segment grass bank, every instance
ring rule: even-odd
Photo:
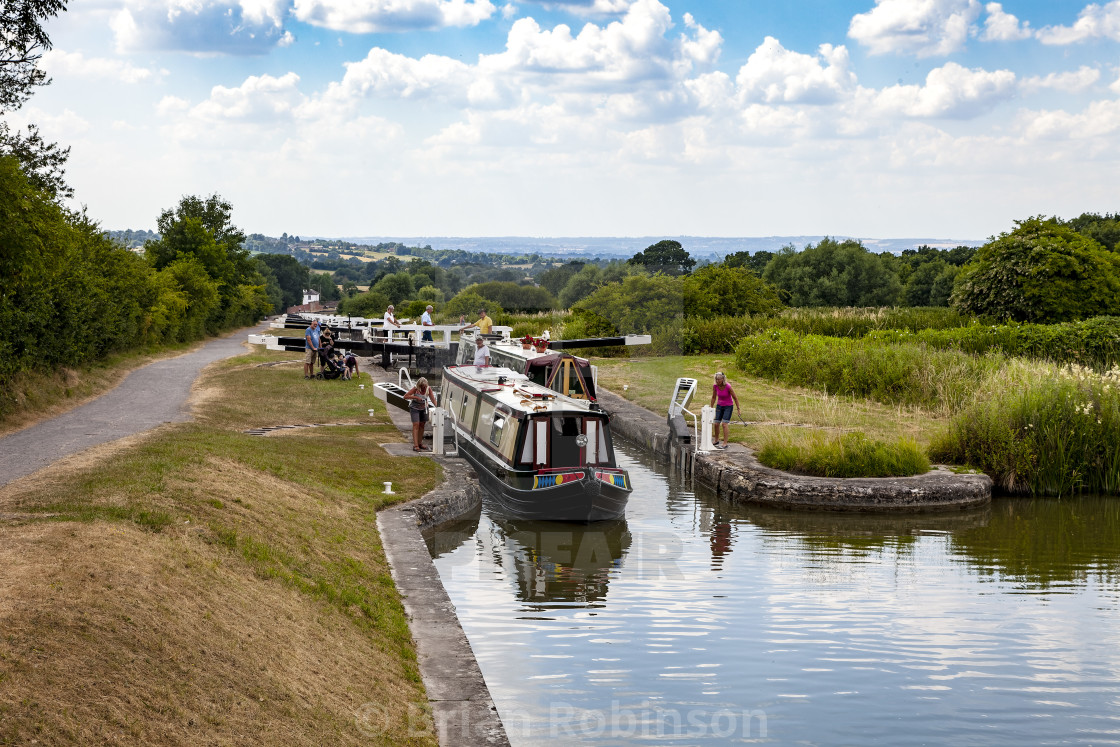
[[[352,382],[303,380],[300,363],[260,367],[295,355],[261,350],[213,365],[204,372],[197,389],[195,422],[164,426],[103,460],[80,457],[0,490],[0,735],[0,743],[86,744],[91,742],[184,744],[249,742],[275,744],[435,744],[434,734],[417,726],[426,701],[405,616],[389,574],[375,522],[376,511],[388,503],[418,497],[439,483],[439,467],[427,459],[390,458],[378,444],[405,440],[370,394]],[[284,430],[263,438],[241,433],[252,426],[354,421],[355,426]],[[362,723],[393,726],[360,732],[356,714],[366,716]],[[393,481],[396,496],[382,495],[384,481]]]
[[[716,371],[725,371],[740,401],[742,420],[737,412],[730,428],[731,440],[759,451],[771,438],[780,437],[793,444],[809,444],[814,433],[837,434],[859,431],[874,439],[890,443],[910,439],[923,449],[947,426],[947,419],[916,407],[883,404],[860,398],[828,395],[808,389],[783,385],[736,371],[730,355],[697,355],[628,360],[598,358],[592,361],[599,367],[599,381],[602,386],[658,414],[665,414],[676,379],[683,376],[698,378],[700,386],[691,410],[699,417],[700,407],[710,401],[712,378]]]

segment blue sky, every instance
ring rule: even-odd
[[[502,3],[494,0],[80,0],[48,26],[55,46],[42,63],[55,80],[10,119],[37,122],[47,135],[72,146],[69,178],[91,215],[110,228],[152,228],[158,213],[186,194],[221,194],[233,203],[235,222],[250,231],[312,235],[751,236],[808,234],[979,239],[1010,229],[1018,217],[1120,211],[1120,0],[1092,3],[1063,0],[567,0]]]

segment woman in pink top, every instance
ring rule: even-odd
[[[729,425],[733,411],[739,408],[738,399],[731,386],[727,383],[725,375],[721,372],[717,372],[714,377],[715,381],[710,406],[715,407],[716,412],[714,421],[715,429],[713,436],[716,441],[716,448],[727,449],[729,441]],[[721,422],[723,429],[723,440],[721,445],[719,442],[719,429]]]

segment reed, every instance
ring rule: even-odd
[[[978,357],[955,351],[937,351],[921,346],[798,334],[786,331],[775,330],[744,338],[736,348],[735,363],[741,371],[788,385],[801,386],[836,394],[869,398],[883,403],[917,406],[938,414],[952,414],[970,402],[975,391],[1005,363],[1005,358],[995,354]]]
[[[955,417],[946,433],[933,441],[930,452],[934,459],[975,466],[991,476],[999,488],[1010,493],[1059,496],[1083,493],[1120,494],[1120,367],[1101,374],[1079,365],[1064,366],[1016,361],[997,374],[977,394],[974,402]]]
[[[841,478],[856,477],[897,477],[923,474],[930,469],[930,461],[913,439],[902,438],[890,443],[869,438],[862,432],[829,435],[817,433],[797,441],[783,435],[770,437],[758,454],[759,461],[767,466],[789,472],[816,476]]]

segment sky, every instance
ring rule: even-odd
[[[107,229],[154,228],[156,217],[186,194],[219,194],[232,203],[234,222],[248,232],[326,236],[729,236],[817,235],[983,239],[1012,229],[1017,218],[1120,211],[1120,3],[1075,0],[610,0],[71,0],[69,10],[47,24],[54,46],[41,63],[54,80],[9,120],[38,123],[45,135],[72,147],[67,174],[79,204]]]

